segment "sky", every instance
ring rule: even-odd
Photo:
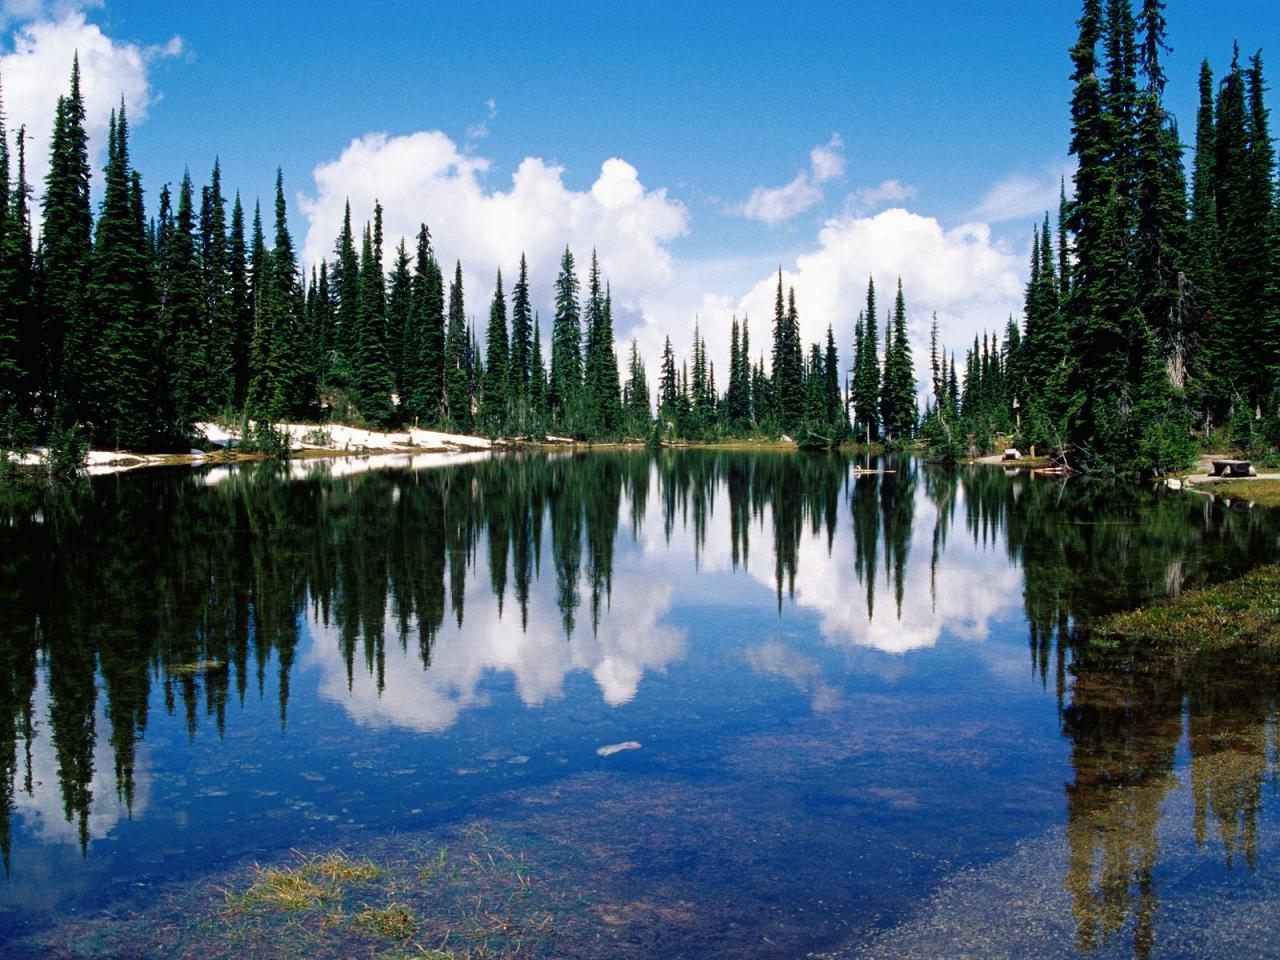
[[[559,255],[570,245],[584,273],[593,248],[612,287],[620,355],[635,336],[654,376],[664,336],[686,354],[697,321],[724,382],[731,317],[749,316],[754,355],[767,346],[777,274],[795,288],[805,342],[818,340],[831,324],[846,361],[868,276],[875,276],[883,310],[902,277],[917,365],[924,372],[931,316],[937,313],[945,346],[957,351],[1020,310],[1032,227],[1057,201],[1059,178],[1071,176],[1068,139],[1069,58],[1080,2],[817,0],[807,3],[583,3],[367,2],[171,4],[130,0],[0,0],[0,79],[8,128],[28,127],[33,180],[42,181],[55,97],[65,90],[73,51],[81,56],[96,169],[111,107],[124,100],[132,123],[132,156],[153,204],[160,187],[189,171],[200,184],[218,157],[225,186],[270,209],[276,167],[283,168],[292,234],[308,265],[330,254],[347,199],[357,221],[371,217],[375,198],[385,207],[389,263],[395,243],[426,221],[444,263],[462,260],[469,313],[482,330],[498,270],[510,288],[521,252],[527,253],[545,340]],[[1168,104],[1189,140],[1194,128],[1197,72],[1206,56],[1220,75],[1238,38],[1245,53],[1280,49],[1275,0],[1169,0]]]

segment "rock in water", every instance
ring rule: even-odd
[[[636,750],[641,749],[641,743],[634,741],[624,742],[602,746],[597,749],[597,754],[602,757],[607,757],[623,751]]]

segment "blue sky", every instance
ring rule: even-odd
[[[570,241],[581,259],[597,245],[621,306],[621,339],[635,333],[652,356],[668,331],[680,347],[699,314],[715,352],[727,342],[727,316],[749,310],[762,344],[769,275],[780,266],[797,289],[807,337],[832,323],[846,343],[867,273],[887,287],[902,273],[918,343],[936,309],[953,346],[1003,321],[1016,302],[1031,225],[1066,166],[1069,57],[1079,2],[916,2],[511,4],[270,3],[169,4],[116,0],[94,5],[4,0],[6,51],[27,47],[27,57],[0,61],[10,119],[40,129],[38,104],[65,84],[64,47],[97,30],[101,105],[125,95],[135,116],[134,160],[151,192],[189,166],[198,180],[220,155],[228,185],[267,199],[276,165],[284,167],[295,238],[312,258],[330,247],[335,212],[348,194],[361,218],[376,195],[387,205],[392,235],[426,219],[444,256],[461,258],[471,280],[470,312],[482,317],[494,269],[514,270],[512,249],[529,249],[537,287],[549,287],[555,252]],[[1280,50],[1274,0],[1170,0],[1169,102],[1189,139],[1194,121],[1196,73],[1204,55],[1221,71],[1237,37],[1245,50]],[[518,187],[512,180],[527,157],[539,161]],[[352,155],[352,141],[370,134],[387,135]],[[408,172],[426,167],[437,173],[407,187]],[[622,160],[604,177],[602,163]]]

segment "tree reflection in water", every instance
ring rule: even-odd
[[[1197,844],[1219,844],[1229,865],[1255,870],[1263,789],[1275,776],[1276,668],[1266,657],[1219,654],[1173,658],[1138,649],[1099,649],[1084,642],[1079,625],[1094,616],[1230,576],[1271,555],[1280,529],[1269,512],[1233,512],[1201,498],[1139,495],[982,469],[941,472],[905,460],[868,463],[893,472],[861,473],[844,456],[680,451],[497,457],[440,469],[390,468],[339,476],[322,465],[299,479],[269,465],[191,473],[157,471],[95,479],[69,489],[7,494],[0,506],[0,810],[0,841],[7,867],[16,799],[32,791],[32,745],[46,721],[64,815],[87,850],[99,739],[109,744],[118,799],[127,813],[135,803],[137,753],[157,691],[167,712],[184,715],[189,735],[208,722],[221,734],[251,690],[262,696],[271,670],[284,728],[302,625],[309,616],[335,638],[349,690],[363,677],[384,690],[389,641],[410,652],[429,674],[443,625],[464,623],[468,583],[487,577],[503,624],[528,631],[535,587],[546,578],[564,639],[600,631],[611,610],[619,537],[688,538],[697,562],[724,551],[733,570],[751,563],[753,536],[772,554],[769,574],[779,610],[805,580],[802,564],[852,564],[833,598],[864,617],[956,619],[981,598],[947,596],[944,555],[958,536],[1005,554],[1020,581],[1033,672],[1042,684],[1054,683],[1074,774],[1066,789],[1068,881],[1080,949],[1087,951],[1130,930],[1136,954],[1147,955],[1155,940],[1162,803],[1180,786],[1175,760],[1187,749]],[[754,655],[764,670],[779,651],[763,648]],[[820,677],[804,680],[833,702]]]

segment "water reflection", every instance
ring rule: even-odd
[[[644,453],[267,466],[188,473],[156,470],[0,504],[0,847],[8,869],[14,814],[34,840],[88,845],[148,808],[151,775],[145,738],[152,709],[183,718],[188,737],[232,728],[247,698],[273,696],[281,730],[289,729],[291,682],[314,674],[317,694],[360,726],[438,735],[486,704],[495,676],[508,679],[522,705],[535,709],[563,697],[574,675],[588,677],[601,704],[616,708],[643,698],[644,684],[687,660],[691,642],[681,604],[730,609],[748,594],[696,596],[695,579],[728,590],[722,575],[769,592],[769,607],[810,613],[825,647],[835,652],[873,651],[882,672],[949,637],[979,647],[997,631],[1024,631],[1036,686],[1052,687],[1073,774],[1065,792],[1066,877],[1077,947],[1086,952],[1123,939],[1144,956],[1156,941],[1160,912],[1161,825],[1170,793],[1189,787],[1194,801],[1194,841],[1237,871],[1257,868],[1264,789],[1274,781],[1277,672],[1270,664],[1208,657],[1179,660],[1084,647],[1074,632],[1080,619],[1229,576],[1274,553],[1280,526],[1269,512],[1232,512],[1199,498],[1131,495],[992,470],[934,471],[906,460],[856,464],[842,457],[671,451]],[[744,636],[737,662],[751,673],[790,685],[816,714],[839,716],[849,702],[846,685],[832,663],[780,636]]]

